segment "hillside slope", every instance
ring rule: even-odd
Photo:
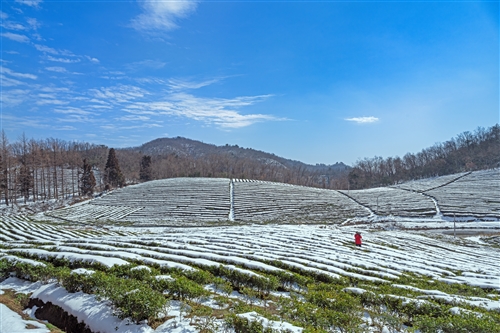
[[[500,220],[500,201],[497,196],[500,185],[499,169],[494,169],[431,179],[390,187],[351,191],[335,191],[280,183],[222,178],[175,178],[153,181],[118,189],[103,196],[78,205],[48,212],[38,218],[53,218],[76,222],[118,221],[139,224],[181,225],[185,224],[194,225],[210,223],[254,222],[301,223],[341,223],[354,219],[358,221],[393,220],[400,218],[411,219],[425,219],[433,221],[445,221],[455,219],[466,221],[478,220],[487,221]]]
[[[348,171],[350,167],[341,162],[330,165],[319,164],[315,165],[306,164],[306,163],[277,156],[273,154],[249,148],[243,148],[236,145],[230,145],[218,146],[180,137],[174,138],[161,138],[145,143],[139,147],[129,148],[129,149],[142,152],[144,154],[153,156],[173,154],[181,156],[188,156],[196,158],[206,157],[212,155],[217,155],[221,156],[228,155],[240,158],[250,159],[256,161],[266,164],[270,164],[287,168],[301,168],[310,171],[337,172]]]

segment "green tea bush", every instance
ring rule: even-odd
[[[500,332],[500,323],[492,318],[487,316],[479,316],[473,313],[462,313],[458,315],[447,314],[446,316],[437,317],[429,316],[420,316],[415,319],[413,330],[414,332],[429,333],[441,332],[442,333],[487,333]]]
[[[183,276],[179,276],[173,280],[163,280],[159,283],[165,284],[167,294],[171,297],[179,300],[194,299],[205,296],[211,294],[200,285],[194,282]]]
[[[111,300],[116,308],[116,312],[120,319],[130,318],[137,323],[145,320],[152,321],[157,318],[161,312],[165,311],[167,303],[167,299],[160,293],[145,285],[134,286],[138,288],[128,291],[124,291],[130,287],[126,284],[119,290],[115,290],[111,296]]]
[[[55,269],[51,264],[43,265],[35,265],[27,263],[18,262],[11,265],[11,271],[14,272],[15,276],[19,278],[27,280],[33,282],[40,281],[43,283],[47,283],[48,281],[56,276]]]
[[[220,326],[217,322],[217,318],[214,314],[214,310],[210,307],[198,304],[194,304],[192,307],[190,315],[191,315],[191,320],[190,324],[197,328],[200,333],[213,333],[219,331]]]
[[[264,328],[262,321],[250,321],[246,318],[238,316],[233,314],[228,316],[225,320],[226,329],[233,329],[235,333],[270,333],[287,332],[291,332],[288,330],[284,331],[280,331],[270,328]]]
[[[365,331],[361,317],[363,310],[356,302],[349,304],[353,297],[346,293],[342,294],[338,294],[333,298],[329,298],[335,295],[319,296],[320,292],[313,292],[315,295],[303,295],[302,297],[310,301],[306,301],[295,294],[291,294],[291,298],[281,298],[279,302],[280,313],[282,317],[293,322],[296,322],[306,326],[307,330],[313,330],[310,332],[347,332],[356,333]]]
[[[213,280],[215,287],[220,291],[227,296],[228,296],[233,292],[233,288],[231,284],[227,281],[221,278],[217,277]]]
[[[8,261],[5,259],[0,259],[0,281],[8,277],[11,270],[12,264]]]
[[[215,277],[210,272],[200,269],[195,269],[197,270],[188,271],[184,271],[183,274],[185,276],[189,279],[199,284],[205,285],[208,284],[213,283]]]
[[[92,294],[96,293],[99,287],[96,284],[97,277],[93,276],[96,273],[91,273],[77,274],[73,272],[62,277],[61,284],[68,292],[73,293],[78,292],[82,292]],[[103,273],[97,273],[98,275]]]

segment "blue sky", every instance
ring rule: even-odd
[[[401,156],[450,139],[460,133],[499,123],[499,2],[403,1],[73,1],[1,1],[1,126],[11,141],[16,141],[23,133],[29,138],[41,139],[50,138],[104,144],[115,148],[137,146],[160,137],[184,137],[218,145],[228,144],[257,149],[312,164],[341,162],[352,164],[361,158]]]

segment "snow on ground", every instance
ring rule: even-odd
[[[74,262],[98,263],[108,266],[141,262],[140,270],[152,265],[187,270],[220,265],[252,277],[284,270],[272,264],[278,261],[299,271],[392,284],[398,277],[413,273],[451,284],[463,284],[500,291],[500,248],[490,244],[500,244],[500,203],[498,199],[498,169],[423,180],[391,187],[359,191],[331,191],[267,182],[232,180],[234,196],[230,205],[228,179],[181,179],[147,183],[113,192],[96,200],[75,205],[67,209],[34,216],[20,215],[34,211],[23,206],[3,207],[0,219],[0,258],[37,265],[50,258],[64,258]],[[0,283],[0,289],[12,289],[18,292],[31,293],[59,305],[99,332],[126,332],[187,333],[197,331],[183,315],[183,306],[178,302],[170,302],[168,315],[173,317],[154,330],[145,324],[134,326],[113,316],[106,302],[96,300],[94,296],[81,293],[70,294],[55,284],[31,283],[10,277]],[[457,296],[437,290],[427,290],[408,285],[397,285],[421,295],[404,301],[425,302],[429,299],[437,299],[453,305],[467,304],[493,311],[500,311],[498,294],[492,294],[485,298]],[[12,329],[27,330],[25,320],[1,307],[2,324],[9,323],[6,333],[13,333]],[[302,330],[287,323],[269,321],[252,312],[243,317],[261,321],[269,327],[287,329],[298,333]],[[83,218],[90,218],[93,223],[111,219],[115,225],[106,228],[81,224]],[[145,227],[125,227],[115,224],[128,218]],[[354,231],[362,232],[363,244],[361,248],[353,246]],[[212,227],[197,227],[183,222],[197,220]],[[171,217],[169,224],[176,227],[153,227],[164,220]],[[229,297],[243,299],[247,297],[233,290]],[[201,301],[207,306],[217,306],[212,298]],[[213,222],[228,224],[229,211],[236,222],[225,226]],[[75,269],[74,274],[92,274],[89,270]],[[360,293],[364,289],[352,287],[345,291]],[[262,224],[267,220],[292,224]],[[257,224],[237,225],[246,219]],[[145,200],[138,200],[145,189],[148,194]],[[47,332],[37,327],[29,332]],[[61,203],[55,202],[45,204],[55,207]],[[288,298],[288,293],[272,293]],[[71,225],[61,219],[79,222]],[[205,286],[207,290],[217,293],[214,288]],[[323,224],[299,224],[305,221]],[[182,224],[191,228],[177,228]],[[172,278],[167,275],[158,278]]]
[[[20,315],[15,312],[11,310],[4,304],[0,303],[0,333],[49,333],[50,331],[45,325],[36,321],[32,320],[24,320]]]
[[[253,275],[279,269],[268,263],[277,260],[302,270],[326,274],[334,277],[343,276],[387,283],[408,272],[430,276],[437,280],[500,290],[498,279],[500,275],[500,249],[488,246],[478,241],[477,237],[471,240],[445,235],[413,231],[387,230],[372,224],[342,227],[331,225],[263,225],[229,226],[206,228],[136,228],[112,227],[113,236],[88,237],[63,239],[54,234],[53,246],[48,239],[44,241],[43,249],[28,241],[24,247],[17,247],[20,241],[2,242],[4,246],[13,247],[2,252],[14,260],[27,260],[9,254],[28,255],[32,258],[64,257],[73,260],[93,260],[109,266],[113,264],[127,264],[128,260],[142,258],[144,265],[167,258],[173,264],[186,265],[222,265],[240,270],[243,274]],[[154,332],[146,324],[134,326],[113,316],[105,302],[98,302],[94,296],[80,293],[71,294],[55,284],[31,284],[21,280],[10,278],[0,283],[0,289],[14,289],[20,292],[34,292],[33,296],[58,305],[85,322],[94,329],[101,332]],[[411,289],[422,294],[418,299],[440,298],[453,304],[466,303],[500,312],[499,302],[494,299],[466,298],[430,290],[422,290],[412,286],[402,285],[398,287]],[[156,328],[155,332],[194,332],[193,327],[179,315]],[[354,231],[362,231],[363,245],[360,249],[352,246]],[[265,321],[266,325],[278,325],[296,332],[301,331],[287,323],[276,323]],[[245,314],[249,318],[256,318],[255,314]],[[120,232],[128,236],[115,236]],[[245,297],[237,294],[232,297]],[[235,267],[236,262],[241,268]]]
[[[500,185],[500,169],[491,169],[432,178],[399,184],[394,186],[360,190],[345,190],[339,191],[322,189],[271,182],[218,178],[176,178],[157,180],[129,186],[112,191],[103,196],[61,209],[47,211],[36,216],[36,220],[71,221],[75,223],[111,221],[144,225],[200,225],[217,222],[250,222],[275,221],[313,223],[329,222],[340,223],[354,216],[365,220],[395,217],[425,218],[427,220],[450,221],[454,219],[461,221],[500,221],[500,200],[498,200],[498,189]],[[8,208],[3,209],[0,202],[0,212],[9,212]]]

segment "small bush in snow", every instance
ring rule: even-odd
[[[415,332],[428,333],[442,332],[440,333],[485,333],[500,332],[500,318],[494,319],[490,317],[481,317],[473,313],[462,313],[458,315],[449,314],[441,317],[427,316],[420,316],[416,318],[413,330]]]

